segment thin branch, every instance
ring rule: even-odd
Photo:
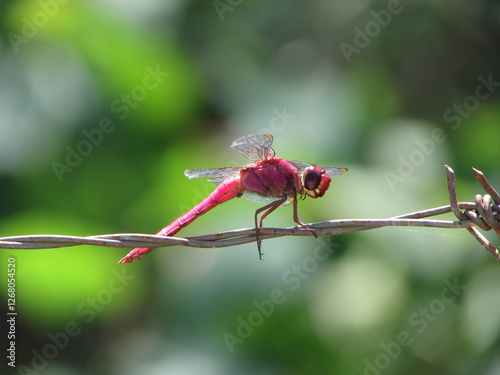
[[[456,229],[466,228],[496,259],[500,258],[499,251],[478,231],[477,226],[485,230],[493,229],[500,239],[500,197],[496,191],[487,181],[482,172],[473,169],[475,176],[487,192],[484,196],[477,195],[474,202],[458,202],[456,197],[454,173],[450,166],[445,166],[447,170],[450,205],[419,211],[385,219],[348,219],[324,221],[305,225],[317,235],[333,235],[368,230],[390,226],[409,226]],[[169,237],[141,234],[115,234],[85,237],[52,235],[33,235],[4,237],[0,238],[0,248],[11,249],[43,249],[67,247],[81,245],[89,245],[124,248],[182,246],[204,248],[214,248],[238,245],[255,241],[256,228],[247,228],[213,234],[186,238]],[[310,232],[299,226],[285,228],[261,228],[259,232],[261,238],[266,239],[287,236],[308,236]],[[460,220],[432,220],[426,218],[451,212]],[[492,198],[496,205],[492,204]]]

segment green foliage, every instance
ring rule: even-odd
[[[185,178],[184,169],[240,166],[249,162],[228,147],[234,139],[249,133],[272,132],[277,157],[350,168],[347,174],[334,178],[326,196],[299,202],[299,218],[305,222],[358,217],[368,218],[387,217],[447,204],[445,162],[456,170],[458,200],[471,201],[482,191],[469,168],[480,168],[494,186],[499,187],[500,92],[498,4],[489,1],[457,2],[451,7],[431,2],[253,2],[232,1],[196,2],[94,2],[51,0],[23,0],[2,5],[0,56],[0,223],[2,236],[37,234],[95,235],[109,233],[155,233],[208,195],[215,184]],[[45,250],[1,250],[0,279],[4,276],[8,257],[17,258],[18,361],[32,367],[33,348],[41,352],[51,343],[49,333],[63,332],[70,321],[78,325],[79,333],[47,363],[47,372],[140,373],[147,369],[154,373],[413,374],[488,374],[498,372],[499,320],[497,264],[465,230],[386,229],[326,238],[280,238],[263,242],[266,261],[259,261],[255,244],[223,249],[159,248],[138,262],[119,266],[115,263],[130,250],[84,246]],[[197,235],[252,226],[257,205],[236,198],[203,216],[178,235]],[[291,206],[271,214],[264,225],[282,227],[293,225]],[[234,345],[227,345],[228,332]]]

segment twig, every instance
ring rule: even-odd
[[[477,226],[484,230],[493,230],[500,239],[500,196],[480,171],[473,169],[475,176],[487,193],[483,196],[476,195],[474,203],[468,202],[458,202],[456,196],[454,172],[449,166],[445,165],[447,173],[450,205],[438,207],[385,219],[355,219],[333,220],[307,224],[308,228],[312,229],[316,235],[334,235],[367,230],[390,226],[412,226],[442,228],[465,228],[498,260],[500,256],[499,251],[478,231]],[[238,245],[255,241],[255,228],[248,228],[207,235],[185,238],[169,237],[141,234],[115,234],[85,237],[52,235],[33,235],[4,237],[0,238],[0,248],[11,249],[43,249],[67,247],[79,245],[90,245],[125,248],[138,247],[153,247],[182,246],[204,248],[214,248]],[[299,236],[310,235],[310,232],[299,226],[285,228],[262,228],[259,232],[262,239],[274,238],[284,236]],[[459,219],[457,221],[445,220],[432,220],[426,218],[451,212]]]

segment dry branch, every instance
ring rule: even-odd
[[[474,203],[468,202],[458,202],[456,196],[454,172],[449,166],[445,165],[447,173],[450,205],[420,211],[385,219],[353,219],[335,220],[306,224],[317,235],[334,235],[367,230],[389,226],[412,226],[442,228],[466,228],[474,237],[485,248],[498,260],[500,256],[499,251],[479,232],[478,227],[486,231],[493,229],[500,239],[500,196],[484,177],[483,173],[473,168],[473,172],[487,194],[483,195],[476,195]],[[85,237],[52,235],[33,235],[4,237],[0,238],[0,248],[11,249],[40,249],[57,248],[81,245],[91,245],[123,248],[181,246],[204,248],[214,248],[238,245],[255,241],[255,228],[249,228],[187,238],[169,237],[141,234],[115,234]],[[261,228],[259,232],[262,239],[274,238],[284,236],[295,236],[310,235],[310,232],[299,226],[285,228]],[[427,218],[453,211],[458,220],[454,221],[446,220],[432,220]]]

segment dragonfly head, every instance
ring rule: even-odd
[[[306,194],[313,198],[322,197],[325,193],[328,188],[331,181],[331,177],[327,174],[325,170],[315,165],[311,165],[304,171],[303,176],[303,186]]]

